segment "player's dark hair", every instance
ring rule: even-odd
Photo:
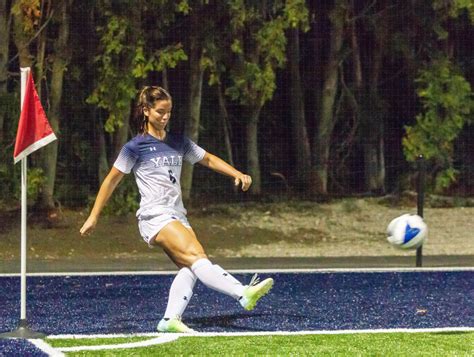
[[[136,123],[138,132],[141,134],[145,134],[147,131],[147,127],[148,119],[144,113],[144,109],[147,108],[151,109],[155,105],[155,101],[164,100],[172,101],[172,98],[168,91],[161,87],[157,86],[144,86],[138,95],[134,118]]]

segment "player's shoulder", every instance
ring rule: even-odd
[[[140,151],[140,147],[147,143],[150,139],[148,135],[140,134],[138,134],[127,142],[124,146],[125,149],[134,153],[134,154],[138,155]]]

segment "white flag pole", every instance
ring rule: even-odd
[[[10,332],[0,334],[0,338],[20,338],[27,339],[42,338],[46,336],[44,333],[34,331],[29,328],[26,316],[26,280],[27,246],[27,156],[21,159],[21,275],[21,294],[20,321],[17,330]],[[30,70],[30,66],[25,68],[20,68],[21,72],[21,110],[23,109],[23,105],[26,89],[26,84]]]
[[[26,321],[26,274],[27,252],[27,157],[24,157],[21,161],[21,302],[20,321]],[[30,70],[30,66],[25,68],[21,68],[21,102],[20,111],[23,107],[23,105],[26,88],[26,83]]]

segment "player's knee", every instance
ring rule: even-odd
[[[183,256],[184,262],[185,263],[187,267],[191,267],[194,263],[200,259],[207,259],[207,255],[202,251],[201,251],[195,250],[197,251],[190,251],[188,252]]]

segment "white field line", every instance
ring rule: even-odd
[[[61,350],[56,349],[43,340],[41,339],[29,339],[28,341],[35,345],[36,347],[49,356],[54,357],[63,357],[66,355],[60,351]]]
[[[118,344],[100,345],[93,345],[68,347],[64,347],[58,348],[60,351],[65,352],[84,351],[86,350],[91,351],[104,350],[121,349],[138,348],[145,347],[171,342],[178,339],[181,334],[167,334],[151,339],[142,341],[125,343]]]
[[[118,334],[78,335],[62,335],[48,336],[49,339],[56,339],[107,338],[130,337],[147,337],[156,336],[158,337],[143,341],[126,343],[105,345],[64,347],[56,349],[62,352],[90,351],[120,349],[125,349],[145,347],[171,342],[183,337],[217,337],[222,336],[226,337],[249,336],[270,336],[279,335],[283,336],[294,335],[351,334],[372,333],[420,333],[474,331],[474,327],[448,327],[446,328],[416,329],[387,329],[365,330],[332,330],[310,331],[273,331],[251,332],[226,332],[192,333],[188,334],[176,333],[160,334],[156,333]],[[42,349],[52,356],[61,356],[57,354],[50,354],[52,352]],[[55,349],[52,353],[58,353]]]
[[[48,335],[46,339],[91,339],[98,338],[96,339],[113,338],[119,338],[142,337],[157,337],[163,335],[162,333],[154,332],[147,333],[133,333],[127,334],[123,333],[115,334],[114,333],[110,334],[68,334]]]
[[[364,273],[403,272],[446,272],[469,271],[474,271],[474,266],[472,267],[417,267],[410,268],[406,267],[382,268],[335,268],[313,269],[229,269],[228,271],[232,273],[266,273],[270,274],[281,273],[292,273],[296,274],[309,273]],[[113,276],[122,275],[126,276],[131,275],[175,275],[178,271],[113,271],[109,272],[59,272],[27,273],[27,276],[51,277],[72,276]],[[19,277],[20,273],[9,273],[7,274],[0,274],[0,277]]]
[[[474,331],[474,327],[444,327],[446,328],[408,329],[378,329],[344,330],[326,330],[304,331],[279,331],[245,332],[225,332],[215,333],[211,332],[207,333],[205,332],[195,334],[198,336],[206,337],[227,336],[253,336],[292,335],[329,335],[352,334],[365,334],[392,333],[425,333],[448,332],[467,332]],[[191,336],[189,333],[183,336]]]
[[[450,332],[474,332],[474,327],[466,326],[463,327],[422,328],[414,329],[403,328],[387,329],[371,329],[349,330],[316,330],[294,331],[262,331],[240,332],[199,332],[182,334],[184,333],[169,333],[164,336],[192,337],[209,337],[226,336],[230,337],[237,336],[254,336],[293,335],[316,335],[327,334],[331,335],[336,334],[360,334],[365,333],[369,334],[384,333],[427,333]],[[46,338],[51,339],[78,339],[111,338],[144,337],[153,337],[162,336],[164,335],[157,332],[153,332],[151,333],[114,334],[69,334],[51,335]]]

